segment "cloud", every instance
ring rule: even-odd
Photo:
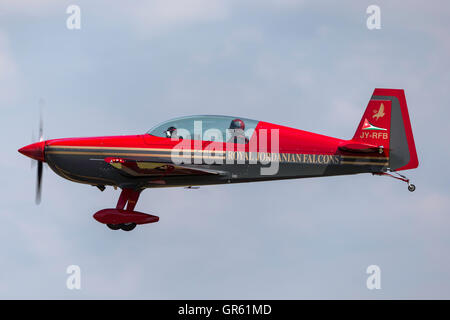
[[[195,0],[173,1],[156,0],[154,1],[137,1],[134,6],[128,6],[124,7],[120,4],[116,7],[121,13],[126,12],[125,20],[131,18],[131,23],[136,26],[138,31],[145,34],[157,34],[157,33],[170,30],[175,27],[179,27],[197,23],[207,22],[225,19],[229,14],[231,9],[228,1],[210,0]]]
[[[57,9],[61,7],[62,3],[66,3],[66,1],[56,0],[41,0],[37,1],[19,0],[2,0],[0,3],[0,11],[4,14],[18,16],[43,16],[47,15],[51,13],[55,13]]]
[[[0,30],[0,101],[4,107],[8,104],[14,101],[18,97],[19,91],[19,75],[18,68],[10,50],[8,37],[6,33]]]
[[[365,288],[365,268],[372,263],[380,264],[385,273],[381,297],[449,297],[448,223],[448,175],[444,170],[448,158],[437,137],[446,137],[448,66],[449,41],[445,37],[445,22],[429,19],[436,13],[421,13],[431,7],[389,7],[381,2],[383,29],[374,33],[365,29],[365,5],[353,3],[344,6],[327,3],[303,5],[303,1],[252,0],[247,2],[191,0],[181,2],[133,1],[126,3],[80,0],[83,30],[71,33],[64,28],[66,1],[3,1],[0,8],[14,17],[3,24],[5,32],[0,33],[0,99],[18,96],[22,101],[35,101],[43,93],[48,101],[45,137],[61,137],[135,133],[173,116],[201,113],[236,114],[345,138],[352,136],[375,85],[404,85],[421,162],[419,169],[407,173],[419,189],[409,194],[405,185],[389,178],[365,175],[203,187],[199,191],[176,188],[148,190],[140,197],[137,210],[161,216],[157,224],[141,226],[131,233],[113,232],[92,219],[93,212],[116,204],[120,191],[99,191],[95,188],[66,181],[49,170],[45,171],[43,204],[34,207],[35,171],[29,171],[29,160],[15,151],[29,141],[32,126],[36,125],[34,104],[14,103],[2,128],[8,133],[1,162],[5,170],[1,190],[5,200],[1,213],[6,227],[0,236],[4,250],[0,291],[0,297],[68,298],[374,298]],[[65,289],[67,265],[78,264],[82,269],[82,289],[79,293]],[[31,24],[18,27],[31,13],[46,16],[40,29]],[[27,89],[20,90],[20,75],[26,73]],[[29,51],[31,39],[38,44]],[[410,33],[414,23],[418,33]]]

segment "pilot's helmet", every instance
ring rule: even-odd
[[[171,137],[173,133],[177,130],[175,127],[172,126],[168,128],[165,132],[167,137]]]
[[[245,128],[245,123],[240,119],[235,119],[231,121],[230,125],[230,129],[239,129],[244,130]]]

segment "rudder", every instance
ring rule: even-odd
[[[418,168],[418,160],[405,96],[403,89],[382,89],[375,89],[360,123],[352,140],[363,143],[372,145],[381,146],[389,151],[389,166],[390,170],[397,171]]]

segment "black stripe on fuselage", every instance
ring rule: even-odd
[[[216,151],[217,157],[213,156],[209,159],[221,159],[223,163],[212,164],[206,164],[202,161],[194,160],[206,158],[203,150],[189,150],[175,149],[183,155],[182,151],[186,151],[191,157],[193,165],[199,165],[203,168],[222,170],[230,173],[231,180],[226,181],[221,177],[212,176],[199,178],[198,176],[170,177],[164,177],[166,185],[154,185],[160,187],[178,185],[201,185],[231,182],[241,182],[296,178],[347,174],[367,172],[378,172],[388,166],[389,158],[380,156],[352,155],[324,155],[292,154],[288,157],[278,155],[280,170],[274,176],[261,176],[258,169],[262,167],[261,163],[249,164],[247,160],[240,167],[235,164],[240,164],[237,158],[233,163],[227,163],[226,151]],[[60,146],[47,146],[45,152],[47,160],[54,171],[65,178],[79,182],[95,184],[122,185],[128,183],[142,183],[147,182],[151,185],[153,177],[128,177],[102,160],[108,157],[120,157],[146,161],[172,163],[172,149],[156,148],[134,148],[100,147]],[[296,159],[317,159],[313,161],[321,161],[330,157],[334,157],[333,163],[321,163],[317,162],[303,163],[293,161]],[[292,161],[282,161],[287,158]]]

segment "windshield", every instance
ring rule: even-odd
[[[244,118],[228,116],[219,116],[205,115],[203,116],[191,116],[178,118],[170,120],[158,125],[147,132],[148,134],[159,137],[188,139],[224,142],[248,143],[259,121]]]

